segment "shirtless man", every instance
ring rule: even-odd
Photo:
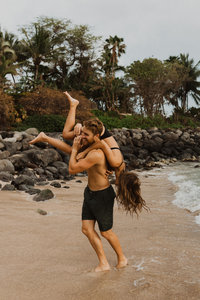
[[[113,208],[115,196],[115,193],[108,179],[105,175],[107,168],[106,159],[104,153],[101,149],[96,149],[89,152],[86,157],[78,161],[76,156],[83,146],[90,146],[95,142],[95,137],[99,137],[102,131],[103,125],[100,121],[94,120],[89,120],[84,123],[81,136],[76,137],[73,143],[69,165],[69,171],[72,175],[86,170],[88,174],[88,185],[85,189],[84,194],[84,200],[82,210],[82,231],[87,237],[95,251],[99,260],[99,264],[95,269],[96,272],[110,270],[110,266],[107,260],[100,237],[95,229],[95,224],[97,221],[101,235],[108,241],[116,253],[118,261],[116,267],[121,268],[127,266],[127,259],[123,253],[119,240],[115,233],[112,231],[113,219]]]

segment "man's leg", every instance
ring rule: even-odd
[[[110,229],[111,230],[105,231],[101,231],[101,235],[105,238],[107,239],[107,240],[110,244],[116,253],[117,254],[118,262],[117,266],[115,267],[120,268],[125,267],[127,264],[127,259],[123,253],[119,240],[116,234]]]
[[[105,255],[103,247],[102,242],[99,236],[95,230],[94,225],[95,227],[95,221],[93,220],[82,220],[82,231],[87,237],[90,243],[94,249],[97,255],[99,260],[99,264],[98,265],[95,269],[95,272],[105,271],[110,270],[110,266]]]
[[[75,124],[76,109],[79,103],[79,101],[71,97],[69,93],[67,91],[63,93],[66,95],[69,102],[70,106],[69,112],[64,126],[63,133],[63,137],[66,139],[72,139],[74,138],[74,134],[72,130]]]

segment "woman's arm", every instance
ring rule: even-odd
[[[98,149],[102,149],[105,155],[107,160],[112,167],[116,168],[120,166],[123,160],[123,158],[120,150],[116,149],[117,150],[113,150],[109,147],[113,144],[116,148],[116,144],[119,147],[113,137],[110,137],[106,139],[106,142],[95,137],[96,142],[85,150],[77,155],[77,158],[78,160],[84,158],[91,150]],[[109,142],[109,146],[108,144]]]

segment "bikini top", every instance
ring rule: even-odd
[[[100,136],[100,140],[106,139],[107,138],[111,136],[110,132],[106,129],[106,128],[105,126],[105,130],[103,134],[103,135]]]

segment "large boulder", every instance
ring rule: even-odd
[[[2,159],[1,161],[0,159],[0,172],[5,171],[10,172],[8,173],[14,174],[15,170],[14,166],[10,160],[6,159]]]
[[[33,163],[39,166],[46,167],[50,164],[56,161],[62,161],[62,157],[61,156],[56,150],[52,148],[44,149],[41,150],[36,148],[35,150],[35,148],[25,151],[25,152],[32,163]]]
[[[14,179],[11,183],[18,189],[20,185],[23,185],[34,186],[35,183],[33,179],[26,175],[20,175]]]
[[[43,190],[38,194],[34,196],[33,200],[37,202],[42,201],[48,200],[54,197],[54,196],[53,192],[49,189],[45,189]]]
[[[15,142],[5,141],[4,143],[6,150],[10,152],[11,155],[14,154],[22,149],[22,143],[20,142]]]
[[[26,153],[22,152],[23,153],[15,154],[9,157],[9,159],[12,163],[14,166],[16,170],[21,170],[25,168],[29,162],[29,159]]]
[[[2,159],[6,159],[10,156],[10,152],[6,150],[7,151],[0,151],[0,161]]]
[[[0,180],[5,181],[3,182],[8,182],[13,180],[14,178],[14,176],[8,172],[0,172]]]
[[[37,136],[39,133],[37,129],[35,128],[30,128],[26,130],[25,129],[25,133],[27,133],[29,135]]]

